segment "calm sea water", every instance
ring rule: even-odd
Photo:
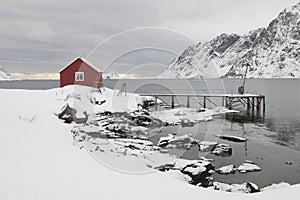
[[[202,154],[195,148],[187,149],[169,149],[170,152],[187,159],[196,159],[202,156],[213,158],[216,168],[229,164],[233,164],[237,166],[245,160],[252,160],[264,169],[260,172],[243,174],[219,175],[215,173],[213,176],[216,180],[231,183],[240,183],[251,181],[262,187],[270,184],[284,181],[293,184],[300,183],[300,84],[300,79],[249,79],[246,83],[246,93],[262,94],[266,96],[266,111],[264,116],[262,113],[249,113],[240,108],[242,112],[234,115],[227,115],[214,117],[214,120],[209,122],[202,122],[192,127],[184,128],[179,125],[164,127],[159,130],[153,130],[149,139],[155,143],[162,136],[176,132],[178,135],[189,134],[200,140],[218,140],[215,136],[220,133],[245,137],[248,139],[247,143],[237,143],[220,140],[218,142],[229,143],[233,148],[233,154],[229,157],[218,157],[208,153]],[[238,87],[243,82],[238,79],[221,80],[217,79],[198,80],[104,80],[104,86],[117,89],[125,88],[127,92],[164,94],[179,93],[183,94],[204,93],[224,94],[225,93],[236,93]],[[47,80],[27,80],[25,81],[20,81],[0,82],[0,88],[19,89],[47,89],[59,87],[59,81]],[[198,98],[194,98],[190,100],[191,105],[195,107],[200,107],[204,99]],[[183,105],[187,103],[185,98],[176,98],[177,103]],[[220,99],[210,99],[214,102],[221,105]],[[169,103],[171,99],[163,98],[165,102]],[[286,164],[288,162],[293,164]]]
[[[266,97],[266,111],[265,116],[257,116],[247,115],[247,113],[241,113],[238,117],[234,117],[229,121],[246,122],[259,122],[264,124],[271,130],[278,132],[278,139],[285,139],[285,137],[300,148],[299,142],[300,128],[300,79],[250,79],[246,81],[246,93],[264,94]],[[129,92],[162,94],[167,93],[236,93],[238,86],[243,82],[239,79],[229,79],[225,80],[213,79],[200,80],[196,79],[190,80],[104,80],[104,86],[111,88],[121,89],[126,82],[126,90]],[[49,89],[59,87],[59,80],[25,80],[23,81],[0,81],[0,88],[13,89]],[[195,107],[201,106],[203,100],[199,98],[200,99],[193,98],[190,103]],[[181,104],[185,104],[187,100],[183,99],[177,98],[177,103]],[[213,99],[216,103],[221,104],[217,99]],[[170,99],[165,98],[165,102],[170,102]]]
[[[246,93],[263,94],[266,96],[266,111],[264,119],[261,122],[266,124],[266,126],[275,131],[293,133],[300,132],[300,79],[250,79],[246,81]],[[141,93],[152,93],[156,94],[169,93],[180,93],[184,94],[191,93],[211,93],[215,94],[224,93],[236,93],[237,87],[241,85],[242,81],[238,79],[221,80],[217,79],[208,79],[206,80],[108,80],[104,82],[107,87],[121,89],[124,83],[126,84],[127,91]],[[191,104],[196,107],[204,100],[195,98],[191,100]],[[245,116],[244,121],[254,121],[260,119]],[[177,98],[178,102],[176,103],[185,104],[186,100]],[[215,103],[221,104],[220,100],[216,99],[213,99]],[[165,101],[170,102],[170,99],[165,99]],[[240,118],[236,120],[241,120]]]

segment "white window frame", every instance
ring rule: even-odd
[[[76,82],[83,81],[84,81],[84,72],[75,72],[75,80]],[[80,76],[81,74],[82,79],[78,79]]]

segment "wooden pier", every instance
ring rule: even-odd
[[[190,102],[191,98],[193,98],[202,99],[203,101],[201,105],[205,108],[206,108],[208,103],[213,104],[211,105],[217,106],[217,104],[211,99],[214,98],[220,98],[222,103],[221,102],[221,106],[223,106],[229,109],[233,109],[237,107],[245,107],[248,111],[252,110],[261,111],[265,112],[266,105],[265,104],[265,97],[264,95],[252,94],[139,94],[142,96],[153,96],[155,99],[154,104],[155,106],[155,110],[157,110],[158,102],[158,98],[161,97],[167,97],[171,98],[171,103],[170,107],[173,109],[175,106],[175,97],[181,97],[186,98],[186,106],[190,108]]]

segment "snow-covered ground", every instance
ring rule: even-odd
[[[73,199],[150,199],[235,199],[278,199],[287,198],[294,199],[300,195],[300,185],[287,186],[277,189],[269,189],[259,193],[245,195],[245,194],[228,193],[201,188],[187,184],[173,176],[179,176],[175,172],[167,173],[151,170],[151,173],[136,174],[120,172],[106,166],[96,160],[93,154],[88,151],[73,144],[71,130],[74,125],[62,123],[55,114],[67,103],[81,111],[85,110],[89,113],[101,111],[128,111],[136,109],[141,97],[133,94],[122,94],[118,96],[118,92],[107,89],[101,95],[93,93],[86,87],[80,87],[68,86],[68,87],[43,91],[15,90],[0,90],[1,101],[0,108],[1,112],[0,151],[0,191],[1,199]],[[111,156],[110,159],[121,165],[133,166],[138,169],[143,170],[147,166],[136,163],[138,161],[127,157],[119,158]],[[99,106],[89,103],[94,96],[97,101],[107,101]]]

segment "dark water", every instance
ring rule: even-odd
[[[23,80],[21,81],[0,81],[0,88],[5,89],[23,89],[36,90],[40,90],[56,88],[60,86],[60,84],[59,80]]]
[[[255,183],[261,187],[275,183],[279,183],[283,181],[292,184],[300,183],[300,91],[300,79],[284,79],[280,80],[276,79],[268,80],[258,79],[249,79],[246,84],[246,92],[266,95],[266,113],[247,112],[244,108],[239,108],[242,113],[231,115],[216,116],[213,121],[207,122],[201,122],[193,127],[169,126],[158,130],[154,130],[150,139],[155,143],[158,141],[161,136],[165,136],[170,133],[175,133],[179,135],[189,134],[199,140],[215,141],[222,143],[230,144],[233,149],[233,154],[229,157],[222,157],[216,156],[210,153],[203,153],[199,152],[197,147],[189,149],[168,149],[170,152],[187,159],[197,159],[203,156],[214,159],[213,165],[217,168],[227,165],[232,164],[238,167],[245,160],[251,160],[261,167],[263,171],[243,174],[238,173],[227,175],[220,175],[216,173],[213,175],[214,179],[222,182],[233,183],[242,183],[250,181]],[[120,89],[126,83],[127,91],[142,93],[152,93],[156,94],[171,93],[212,93],[217,94],[232,93],[236,93],[237,87],[241,84],[241,80],[222,80],[211,79],[207,80],[121,80],[110,80],[105,83],[108,87]],[[219,134],[223,134],[234,135],[247,138],[247,143],[236,143],[219,139],[214,136]],[[191,100],[191,104],[195,107],[201,107],[202,98]],[[176,102],[183,105],[187,102],[185,98],[178,98]],[[216,103],[221,105],[220,99],[211,99]],[[170,104],[170,99],[165,98],[164,101]],[[293,164],[286,164],[288,162]]]
[[[213,121],[207,122],[202,122],[192,127],[171,126],[165,127],[159,130],[154,130],[150,139],[154,142],[158,141],[159,137],[175,132],[177,135],[190,134],[200,140],[210,140],[230,144],[233,148],[233,154],[229,157],[219,157],[209,153],[200,153],[197,148],[185,149],[169,149],[170,152],[188,159],[195,159],[204,156],[215,159],[214,164],[216,168],[226,165],[231,164],[238,166],[245,160],[252,160],[262,168],[262,171],[243,174],[238,173],[227,175],[213,175],[216,180],[231,183],[240,183],[251,181],[262,187],[263,186],[284,181],[293,184],[300,183],[300,84],[300,79],[249,79],[246,83],[246,92],[266,95],[266,109],[265,116],[261,113],[246,112],[243,108],[239,108],[242,112],[238,114],[230,115],[216,116]],[[231,93],[236,93],[237,87],[241,84],[241,80],[235,79],[229,80],[209,79],[207,80],[104,80],[104,86],[111,88],[121,89],[124,83],[126,83],[126,91],[130,92],[163,94],[166,93],[179,93],[183,94],[192,93],[212,93],[216,94]],[[21,89],[47,89],[54,88],[59,86],[59,81],[50,80],[46,81],[23,81],[0,82],[0,88]],[[221,140],[213,135],[222,134],[226,134],[239,136],[247,138],[247,143],[237,143]],[[191,106],[200,107],[204,99],[199,98],[190,99]],[[177,98],[176,103],[184,105],[186,102],[186,98]],[[220,99],[211,99],[216,103],[220,105]],[[165,98],[163,100],[169,103],[171,99]],[[290,162],[293,164],[287,164],[284,162]]]
[[[233,119],[234,121],[247,122],[259,122],[264,124],[272,130],[280,132],[288,133],[290,140],[297,140],[300,132],[300,79],[250,79],[246,81],[246,93],[262,94],[266,96],[266,111],[265,116],[254,116],[245,112]],[[205,80],[106,80],[104,83],[105,86],[111,88],[121,89],[124,83],[126,84],[127,91],[141,93],[153,93],[157,94],[170,93],[179,93],[183,94],[192,93],[209,93],[213,94],[236,93],[238,85],[239,87],[242,81],[238,79],[220,80],[218,79],[209,79]],[[198,99],[194,98],[190,100],[194,107],[200,107],[199,103],[202,104],[203,100],[200,98]],[[186,99],[177,98],[177,103],[184,104],[186,103]],[[211,99],[215,102],[221,105],[220,99]],[[164,98],[164,100],[170,103],[170,99]],[[285,136],[278,135],[279,139]]]

